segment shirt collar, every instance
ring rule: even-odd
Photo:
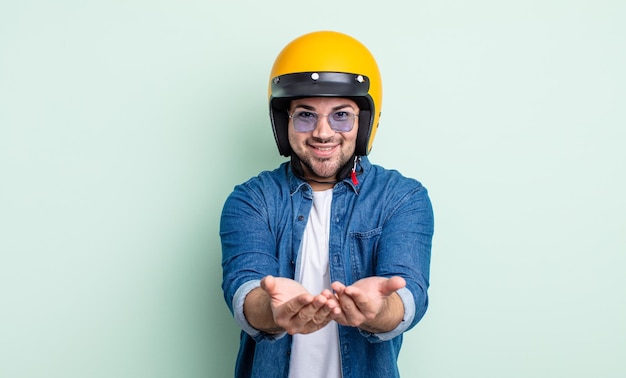
[[[345,185],[352,189],[357,194],[359,194],[361,183],[370,167],[371,167],[371,164],[366,156],[362,156],[359,161],[356,168],[358,182],[356,185],[349,176],[340,181],[334,186],[341,185]],[[286,164],[288,181],[291,195],[293,195],[299,190],[303,190],[310,193],[312,190],[309,184],[303,179],[298,177],[293,171],[291,163]]]

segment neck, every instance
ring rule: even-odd
[[[314,191],[321,191],[333,188],[338,181],[336,175],[333,177],[321,177],[317,176],[312,172],[310,168],[300,162],[300,166],[302,167],[302,178],[307,181]]]
[[[315,179],[308,177],[305,175],[304,179],[307,181],[313,190],[314,191],[322,191],[333,188],[337,181],[331,180],[327,181],[323,181]]]

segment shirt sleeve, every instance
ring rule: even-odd
[[[260,287],[260,280],[253,280],[245,283],[238,288],[233,298],[233,310],[235,320],[242,330],[252,337],[257,340],[262,339],[277,340],[285,336],[287,332],[283,332],[278,334],[268,334],[258,330],[251,326],[245,317],[243,308],[246,296],[254,289]]]

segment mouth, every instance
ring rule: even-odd
[[[327,157],[333,154],[335,150],[339,149],[338,148],[338,145],[329,146],[327,145],[309,145],[309,147],[316,156],[323,157]]]

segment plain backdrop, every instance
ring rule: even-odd
[[[384,98],[380,125],[370,160],[418,179],[430,190],[436,221],[431,273],[430,308],[422,322],[406,335],[399,362],[403,377],[445,378],[464,377],[595,377],[626,377],[626,73],[626,3],[618,0],[337,1],[295,2],[167,0],[58,1],[28,0],[0,3],[0,378],[191,378],[232,376],[239,332],[222,298],[218,226],[222,203],[235,185],[284,161],[277,153],[267,114],[267,81],[274,58],[285,44],[305,32],[327,29],[348,33],[366,44],[377,58],[383,75]]]

